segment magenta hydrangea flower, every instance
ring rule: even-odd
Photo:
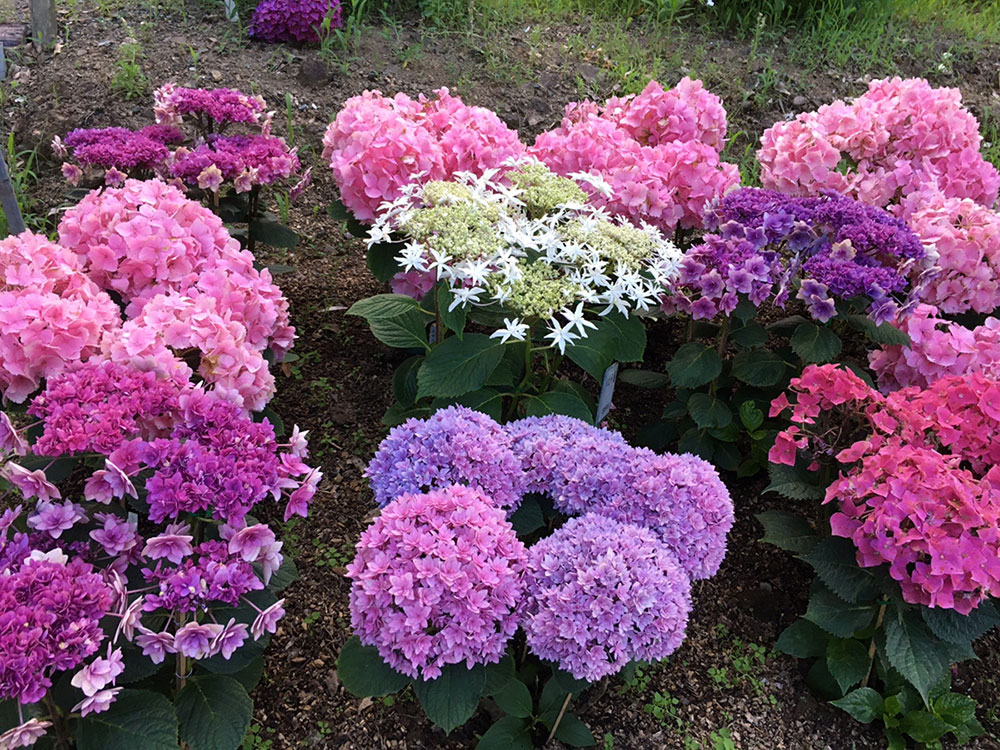
[[[226,88],[210,89],[200,89],[179,87],[172,83],[166,83],[154,93],[154,111],[157,124],[179,126],[186,116],[192,116],[201,131],[205,133],[220,133],[227,124],[236,123],[259,125],[267,105],[261,96],[250,96],[240,91]]]
[[[424,494],[403,495],[387,505],[358,541],[356,557],[346,570],[353,582],[350,595],[351,625],[364,644],[375,646],[385,661],[399,672],[425,680],[436,679],[445,665],[464,662],[469,666],[498,662],[517,628],[524,583],[521,575],[526,551],[504,514],[480,490],[456,485]]]
[[[76,453],[98,453],[108,456],[124,442],[134,438],[151,439],[165,434],[178,407],[179,388],[175,382],[158,379],[154,372],[142,372],[133,368],[105,361],[91,361],[71,371],[49,379],[43,392],[34,398],[28,410],[30,415],[42,420],[42,432],[31,450],[37,455],[52,456]]]
[[[253,12],[248,30],[251,38],[267,42],[288,42],[311,43],[320,41],[324,20],[330,15],[330,30],[339,29],[342,25],[342,12],[340,0],[261,0]]]
[[[267,185],[293,177],[300,170],[300,163],[295,149],[290,149],[283,138],[270,135],[240,135],[220,136],[212,136],[192,150],[180,149],[176,151],[170,168],[171,174],[190,185],[217,191],[223,182],[233,182],[237,193],[247,192],[253,187]],[[213,169],[210,185],[208,171]]]
[[[461,406],[450,406],[423,420],[414,418],[392,429],[365,470],[377,503],[382,506],[405,494],[413,494],[442,488],[458,483],[481,490],[498,507],[510,514],[519,506],[523,492],[520,479],[521,463],[511,450],[511,438],[500,425],[484,414]]]
[[[205,609],[215,601],[237,606],[241,597],[250,592],[262,590],[264,585],[254,572],[252,564],[229,552],[224,542],[213,540],[200,543],[180,565],[168,565],[161,558],[154,567],[141,568],[144,579],[156,588],[144,598],[143,609],[147,613],[160,609],[192,612]]]
[[[97,651],[104,638],[99,622],[112,602],[112,592],[90,565],[77,558],[62,563],[46,559],[34,560],[29,558],[5,568],[0,576],[0,697],[31,704],[40,701],[51,685],[53,673],[71,670]]]
[[[533,654],[556,663],[575,677],[593,682],[619,671],[630,661],[659,661],[673,652],[682,642],[691,606],[689,579],[667,546],[650,530],[590,513],[573,519],[528,549],[527,598],[523,628]]]
[[[71,151],[74,160],[83,167],[97,167],[105,170],[115,167],[127,171],[139,171],[154,172],[163,168],[170,154],[164,142],[155,136],[173,135],[156,131],[149,133],[141,131],[137,132],[119,127],[90,129],[76,129],[69,132],[62,143]]]

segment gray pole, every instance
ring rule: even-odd
[[[32,32],[32,38],[34,42],[44,48],[49,47],[56,39],[58,29],[55,4],[55,0],[30,0],[30,9]]]
[[[0,206],[3,210],[10,233],[16,235],[26,230],[25,226],[2,152],[0,152]]]

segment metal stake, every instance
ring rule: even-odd
[[[3,210],[10,233],[17,235],[26,230],[7,167],[2,151],[0,151],[0,206]]]

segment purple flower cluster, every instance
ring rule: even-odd
[[[682,643],[691,605],[689,579],[667,546],[650,530],[631,524],[622,523],[594,514],[586,514],[572,520],[528,550],[526,616],[523,625],[530,648],[538,656],[555,662],[575,677],[592,682],[617,672],[630,661],[657,661],[671,654]]]
[[[180,133],[175,129],[150,131],[146,130],[135,132],[119,126],[93,129],[75,129],[66,134],[60,156],[68,149],[72,152],[72,158],[82,167],[96,167],[107,170],[113,167],[125,170],[142,170],[154,172],[162,168],[169,156],[165,138],[173,139]],[[61,151],[57,141],[55,151]]]
[[[43,392],[32,401],[27,413],[42,420],[44,430],[32,449],[36,455],[53,456],[76,453],[98,453],[108,456],[124,442],[134,438],[151,439],[163,433],[178,405],[178,386],[172,381],[157,379],[156,374],[105,361],[91,361],[71,371],[49,379]]]
[[[428,681],[440,676],[442,666],[464,662],[469,666],[498,662],[517,627],[524,590],[523,573],[526,551],[502,511],[477,489],[454,485],[424,494],[406,494],[389,503],[360,538],[355,559],[346,570],[353,583],[350,595],[351,625],[364,644],[375,646],[384,660],[399,672]]]
[[[311,43],[320,41],[326,16],[330,16],[330,30],[339,29],[342,25],[342,12],[340,0],[261,0],[253,13],[249,28],[249,34],[252,38],[267,42],[290,42]]]
[[[142,568],[143,579],[157,587],[156,593],[145,595],[144,611],[151,612],[160,609],[189,612],[205,609],[210,603],[220,601],[236,607],[241,597],[252,591],[263,589],[265,584],[256,575],[251,564],[238,554],[231,554],[228,543],[220,540],[211,540],[192,547],[180,565],[169,565],[161,559],[155,566]],[[173,533],[148,540],[145,549],[147,556],[160,553],[172,538],[189,535]],[[274,550],[275,561],[280,566],[281,556]]]
[[[425,492],[459,483],[480,490],[497,506],[512,514],[520,504],[522,496],[521,464],[511,449],[511,437],[500,425],[486,415],[461,406],[453,406],[438,411],[428,419],[410,419],[390,431],[365,471],[379,505],[384,506],[401,495]]]
[[[111,603],[112,593],[92,567],[79,559],[68,560],[61,552],[48,553],[35,552],[17,565],[5,567],[0,576],[0,697],[26,703],[40,702],[51,685],[53,673],[73,669],[98,649],[104,638],[99,622]]]
[[[225,88],[201,89],[179,87],[172,83],[166,83],[154,93],[154,111],[157,124],[176,126],[181,124],[185,116],[192,115],[209,132],[220,132],[224,126],[233,123],[241,123],[249,125],[260,125],[266,105],[261,96],[250,96],[237,90]]]
[[[690,250],[681,264],[680,274],[665,303],[665,308],[682,310],[697,319],[732,313],[742,295],[758,306],[773,294],[773,304],[783,308],[798,279],[798,295],[815,319],[825,322],[836,315],[835,300],[864,295],[872,301],[868,312],[878,323],[893,318],[901,311],[896,296],[911,292],[909,275],[926,254],[922,243],[904,222],[881,209],[832,193],[821,197],[803,198],[747,187],[726,195],[708,216],[707,225],[716,231]]]
[[[246,192],[255,186],[272,184],[281,179],[286,179],[298,172],[300,165],[295,149],[289,149],[284,139],[269,135],[235,135],[229,136],[213,135],[193,150],[179,148],[175,153],[170,173],[190,185],[216,192],[224,182],[233,182],[237,192]]]

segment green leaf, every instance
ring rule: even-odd
[[[549,391],[538,396],[531,397],[527,404],[526,411],[526,416],[544,416],[550,414],[559,414],[578,418],[587,422],[592,422],[594,417],[589,407],[574,393],[554,391]]]
[[[499,422],[501,418],[504,394],[492,388],[482,388],[482,389],[465,394],[457,399],[456,403],[487,415]]]
[[[751,433],[755,431],[763,425],[764,419],[764,414],[754,401],[750,400],[746,400],[740,405],[739,414],[741,422],[747,431]]]
[[[460,304],[451,311],[448,310],[454,299],[453,293],[446,283],[439,283],[436,294],[439,313],[442,321],[447,328],[457,334],[460,339],[463,337],[469,306]]]
[[[952,692],[948,692],[933,701],[933,710],[936,715],[949,724],[956,727],[975,721],[977,704],[975,698]]]
[[[263,656],[256,656],[251,660],[247,666],[231,674],[230,677],[238,681],[249,694],[259,683],[263,676],[264,672],[265,664]]]
[[[362,645],[358,637],[353,635],[346,643],[337,661],[338,678],[349,692],[358,697],[376,697],[398,692],[412,682],[410,678],[392,669],[382,658],[375,647]]]
[[[383,242],[372,246],[367,250],[366,262],[369,269],[378,281],[389,282],[401,269],[395,258],[399,255],[401,246],[399,243]]]
[[[837,682],[843,693],[860,682],[867,674],[871,665],[868,655],[868,648],[860,642],[852,638],[834,638],[829,641],[826,652],[826,659],[828,670]]]
[[[429,348],[426,339],[426,312],[421,310],[416,301],[403,295],[384,294],[362,300],[354,304],[346,313],[365,318],[376,338],[389,346],[396,348]]]
[[[818,537],[815,530],[803,517],[796,514],[775,510],[769,510],[756,515],[755,518],[764,526],[765,534],[759,541],[772,544],[782,549],[799,554],[807,553],[816,544]]]
[[[770,483],[762,492],[774,492],[784,497],[795,500],[822,500],[825,496],[825,488],[814,484],[809,476],[795,467],[779,464],[769,463],[768,468]]]
[[[796,354],[806,363],[823,363],[832,361],[841,352],[843,344],[840,338],[826,326],[821,326],[811,323],[803,323],[797,327],[790,340],[791,345]]]
[[[813,567],[819,577],[828,588],[847,602],[854,603],[874,597],[878,589],[876,581],[870,572],[858,566],[856,559],[856,547],[852,541],[839,537],[826,537],[800,557]]]
[[[447,665],[443,667],[441,676],[431,681],[414,680],[413,689],[428,719],[448,733],[465,723],[475,712],[486,683],[485,669],[481,665],[469,670],[464,663]]]
[[[291,249],[295,248],[299,241],[299,235],[288,227],[277,222],[255,219],[249,223],[250,234],[258,241],[276,248]]]
[[[327,212],[334,221],[345,221],[353,216],[353,215],[350,211],[340,200],[334,199],[327,208]]]
[[[576,341],[566,350],[567,357],[600,382],[606,369],[615,361],[623,362],[642,361],[646,343],[645,328],[641,320],[634,316],[627,319],[617,313],[612,313],[598,320],[596,329],[589,330],[586,337]]]
[[[697,427],[691,427],[680,436],[677,442],[677,452],[684,453],[690,453],[700,457],[707,461],[712,461],[713,459],[717,442],[703,430]]]
[[[888,743],[887,750],[906,750],[907,746],[906,740],[903,734],[896,729],[886,728],[885,732],[885,736]]]
[[[794,622],[781,633],[775,645],[777,650],[797,658],[816,658],[825,655],[830,636],[815,624],[805,619],[799,619]]]
[[[393,372],[392,384],[393,394],[397,402],[406,407],[413,405],[417,396],[417,372],[423,360],[423,356],[418,355],[405,359]]]
[[[428,353],[418,372],[418,397],[428,396],[451,397],[479,390],[499,364],[503,356],[503,346],[498,339],[491,339],[483,334],[468,334],[462,339],[450,336]]]
[[[741,295],[740,299],[732,314],[736,318],[745,323],[755,317],[757,310],[756,306],[750,301],[748,297]]]
[[[576,678],[568,672],[560,668],[553,667],[553,678],[564,691],[570,693],[579,694],[591,684],[587,680],[580,678]]]
[[[566,712],[563,716],[556,730],[555,738],[567,745],[574,747],[589,747],[595,744],[594,736],[584,723],[574,714]]]
[[[76,746],[78,750],[165,750],[178,750],[178,719],[173,705],[161,694],[152,691],[124,689],[118,695],[115,701],[107,711],[80,719],[77,723]]]
[[[641,388],[653,389],[664,388],[670,384],[670,379],[666,374],[654,372],[646,370],[632,369],[620,371],[618,377],[619,382]]]
[[[942,647],[942,643],[933,636],[915,612],[901,608],[896,611],[895,616],[888,616],[885,621],[886,648],[886,656],[891,666],[897,670],[918,691],[926,706],[931,688],[948,673],[951,662],[948,650]]]
[[[476,746],[476,750],[532,750],[534,746],[529,729],[529,724],[522,718],[511,716],[505,716],[494,723],[482,736]]]
[[[507,683],[515,678],[515,663],[513,658],[508,652],[500,661],[494,664],[486,665],[486,684],[484,690],[484,695],[493,695],[505,686]]]
[[[884,346],[890,346],[895,345],[910,346],[910,339],[907,334],[888,323],[878,325],[866,315],[850,314],[845,317],[848,324],[858,330],[862,331],[871,342]]]
[[[272,592],[277,593],[281,592],[297,580],[299,576],[297,567],[291,555],[286,553],[283,558],[282,562],[278,570],[273,573],[269,582],[268,587]]]
[[[914,711],[906,714],[901,718],[900,729],[915,740],[922,743],[928,743],[936,741],[950,731],[951,727],[934,714],[927,711]]]
[[[831,701],[833,705],[845,711],[856,720],[866,724],[882,716],[884,704],[882,696],[874,689],[867,687],[862,687],[852,691],[839,700]]]
[[[767,330],[755,321],[730,332],[729,337],[736,344],[745,349],[751,349],[763,346],[767,343],[768,335]]]
[[[819,581],[814,581],[810,590],[810,597],[805,617],[832,635],[844,638],[851,637],[870,623],[874,615],[874,608],[870,605],[849,604],[837,596]]]
[[[530,493],[525,496],[520,505],[511,517],[510,521],[515,531],[519,537],[524,537],[544,526],[544,516],[540,505],[536,497]]]
[[[379,294],[359,301],[353,304],[346,314],[362,317],[369,321],[380,318],[391,318],[401,316],[413,311],[419,311],[429,319],[431,314],[423,311],[418,302],[409,296],[398,294]]]
[[[528,687],[518,679],[512,679],[502,688],[493,694],[493,698],[499,707],[506,713],[512,716],[524,718],[531,716],[533,707],[533,701]]]
[[[237,680],[221,675],[209,675],[190,679],[177,697],[176,706],[181,738],[193,750],[236,750],[240,746],[252,719],[253,703],[243,686]]]
[[[734,357],[732,363],[732,375],[737,379],[752,386],[759,387],[773,386],[781,382],[784,378],[786,366],[784,360],[775,353],[764,350],[753,350],[741,352]]]
[[[714,349],[698,342],[688,342],[680,347],[666,367],[667,372],[675,388],[697,388],[710,382],[720,375],[722,368],[722,360]]]
[[[1000,616],[993,601],[987,599],[967,615],[963,615],[951,609],[920,607],[920,611],[924,621],[936,636],[951,643],[966,644],[977,639],[995,627],[1000,626]]]
[[[767,324],[766,329],[778,335],[787,336],[791,336],[794,331],[799,325],[810,321],[801,315],[792,315]]]
[[[697,392],[692,394],[687,403],[687,408],[692,418],[699,427],[704,429],[715,428],[722,428],[732,423],[733,415],[729,407],[722,401],[707,393]]]

